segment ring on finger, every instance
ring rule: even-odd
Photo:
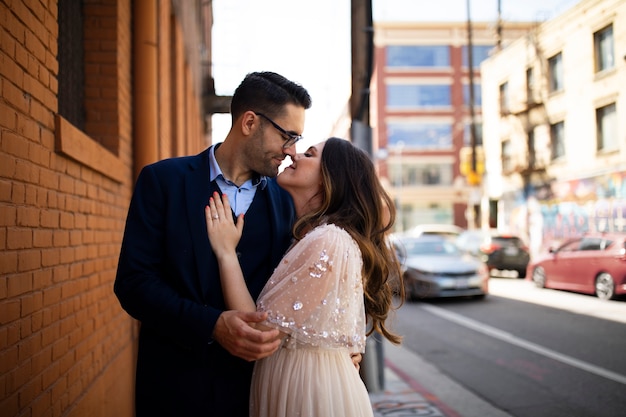
[[[216,220],[219,219],[219,215],[216,214],[212,216],[214,220],[215,218]]]

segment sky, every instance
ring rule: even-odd
[[[213,0],[214,22],[213,26],[212,67],[217,95],[230,95],[248,72],[257,71],[275,71],[303,85],[311,94],[313,105],[305,114],[304,140],[297,145],[298,152],[327,138],[335,122],[347,104],[351,93],[351,81],[350,0]],[[467,0],[372,0],[374,21],[467,21]],[[501,0],[502,18],[506,21],[544,21],[557,16],[579,2],[579,0]],[[498,0],[470,0],[470,15],[472,20],[493,21],[497,19]],[[215,115],[213,119],[213,142],[221,142],[230,128],[230,115]]]

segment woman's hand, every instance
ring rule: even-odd
[[[233,219],[233,215],[228,201],[228,197],[224,193],[221,198],[219,193],[215,192],[209,201],[209,205],[205,207],[205,213],[208,236],[213,250],[218,259],[221,257],[236,254],[236,247],[242,235],[243,227],[244,223],[243,214],[238,217],[236,224]]]

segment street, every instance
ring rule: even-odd
[[[398,312],[394,326],[405,338],[402,346],[419,355],[453,380],[494,406],[516,417],[536,417],[585,416],[594,417],[623,415],[626,403],[626,300],[604,302],[592,296],[536,288],[528,281],[506,278],[490,278],[490,295],[484,300],[437,300],[421,302],[407,302]]]

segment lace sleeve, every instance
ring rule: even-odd
[[[316,228],[308,234],[290,250],[278,266],[258,299],[257,310],[269,312],[268,325],[278,328],[299,342],[321,347],[348,347],[351,352],[363,352],[365,343],[365,320],[362,278],[362,257],[357,244],[346,231],[333,225],[324,225]]]

